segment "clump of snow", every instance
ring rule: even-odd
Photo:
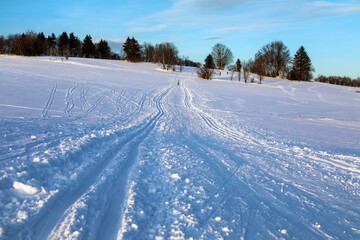
[[[222,230],[224,233],[229,233],[231,230],[227,227],[223,227]]]
[[[48,160],[49,159],[44,158],[42,159],[38,157],[34,157],[33,160],[33,162],[38,163],[45,163],[45,164],[49,163]]]
[[[39,190],[35,187],[15,181],[13,184],[14,189],[19,193],[22,194],[29,195],[33,195],[37,193],[38,191]]]
[[[286,233],[287,235],[287,230],[286,229],[282,229],[281,228],[280,233],[285,235]]]
[[[219,216],[215,217],[215,221],[217,222],[221,221],[221,217],[217,217]]]
[[[314,225],[314,227],[318,228],[319,230],[321,227],[321,225],[320,224],[316,222]]]
[[[181,180],[181,176],[180,178],[179,174],[175,173],[173,174],[171,174],[171,178],[175,181],[177,181]]]
[[[137,230],[138,228],[139,227],[135,224],[133,223],[132,222],[131,227],[133,230]]]
[[[17,222],[22,222],[22,221],[27,219],[28,217],[28,213],[25,211],[19,210],[17,213]]]

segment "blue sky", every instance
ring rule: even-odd
[[[0,0],[0,35],[6,36],[12,33],[20,33],[31,30],[49,35],[53,32],[58,35],[64,31],[73,32],[82,39],[89,33],[95,40],[100,38],[117,42],[123,41],[127,36],[133,36],[141,42],[150,42],[154,44],[166,41],[172,42],[178,47],[180,54],[196,61],[202,62],[211,51],[212,46],[218,43],[223,43],[231,49],[236,59],[246,60],[254,57],[255,53],[264,45],[275,40],[281,40],[290,50],[292,57],[302,44],[311,58],[316,71],[315,74],[336,75],[355,77],[360,77],[360,1],[348,0],[339,1],[277,0],[166,0],[157,1],[135,0],[110,1],[98,0],[81,0],[63,1],[55,0],[48,1],[38,0]]]

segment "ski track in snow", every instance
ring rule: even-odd
[[[121,201],[124,199],[128,175],[136,159],[138,148],[141,143],[155,126],[159,118],[163,115],[162,104],[163,99],[169,91],[169,88],[159,96],[155,101],[158,113],[144,124],[136,127],[136,131],[127,137],[112,148],[108,150],[102,158],[97,160],[100,164],[94,168],[92,172],[87,173],[84,179],[79,179],[80,184],[75,188],[71,188],[66,192],[61,194],[59,198],[49,206],[48,206],[44,215],[40,213],[41,219],[30,224],[29,229],[35,229],[28,237],[35,239],[44,239],[56,225],[61,225],[61,219],[66,218],[67,211],[73,208],[74,203],[78,205],[78,199],[82,198],[89,192],[93,191],[102,178],[106,177],[111,168],[120,168],[117,172],[111,174],[112,182],[106,182],[108,184],[107,198],[103,200],[106,204],[100,217],[103,220],[98,220],[98,232],[95,238],[113,239],[116,235],[116,229],[118,228],[122,205]],[[55,229],[50,236],[57,238],[64,236],[64,232],[59,231],[63,228]],[[129,151],[125,160],[121,159],[119,155],[128,144]],[[121,166],[114,166],[114,161],[121,163]]]
[[[52,89],[51,90],[50,96],[42,112],[42,117],[45,118],[49,117],[48,114],[49,111],[53,103],[55,95],[57,89],[57,85],[55,82],[54,85]]]
[[[336,121],[321,121],[322,115],[341,118],[336,113],[342,102],[328,101],[329,95],[316,83],[283,83],[279,80],[266,80],[260,85],[198,80],[192,76],[192,68],[183,73],[158,71],[154,65],[144,64],[136,65],[120,62],[79,59],[62,63],[58,60],[0,57],[0,70],[23,82],[26,76],[43,81],[55,81],[49,92],[43,93],[33,105],[7,100],[0,104],[6,115],[15,118],[0,118],[0,239],[359,239],[360,158],[358,149],[352,152],[325,148],[320,145],[308,146],[299,136],[291,135],[285,139],[278,132],[266,129],[269,125],[260,123],[260,127],[246,120],[253,117],[260,119],[265,116],[291,124],[299,113],[288,106],[297,107],[305,113],[320,117],[318,121],[306,119],[306,124],[324,124],[347,131],[358,131],[359,111],[344,106],[348,116],[342,116],[344,125],[333,125]],[[267,101],[271,101],[271,93],[277,98],[273,102],[282,106],[260,113],[267,107],[247,99],[250,95],[243,88],[251,92],[262,91],[260,95],[269,94]],[[340,99],[360,99],[350,93],[351,89],[342,88]],[[232,89],[242,90],[241,101],[229,101],[237,92],[227,95]],[[319,105],[320,113],[306,112],[311,101]],[[17,109],[39,114],[39,105],[43,106],[41,118],[37,115],[23,116]],[[37,92],[36,88],[24,90],[23,95],[33,97]],[[13,85],[0,75],[5,87]],[[346,141],[351,143],[360,139],[348,137]],[[240,111],[232,111],[233,106],[239,106]],[[16,70],[20,62],[24,70]],[[330,85],[330,91],[338,91]],[[267,111],[276,111],[271,116]],[[322,141],[315,138],[312,142]],[[302,94],[307,96],[303,101]]]

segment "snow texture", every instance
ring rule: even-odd
[[[230,81],[230,76],[224,72],[211,81],[197,79],[195,68],[185,68],[183,72],[162,71],[155,64],[71,58],[65,61],[52,57],[27,58],[1,55],[0,60],[0,239],[360,239],[360,98],[359,89],[311,82],[292,82],[287,80],[266,78],[262,84]]]

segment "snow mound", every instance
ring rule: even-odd
[[[18,193],[26,195],[35,195],[39,190],[35,187],[29,185],[16,181],[13,183],[13,187]]]

